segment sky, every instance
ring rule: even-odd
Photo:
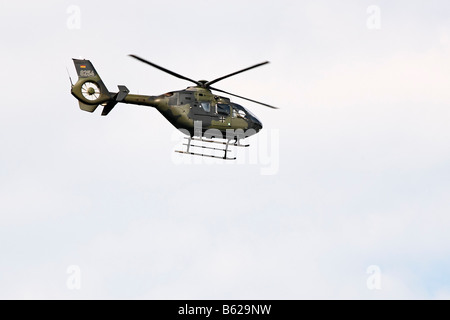
[[[0,1],[1,76],[0,165],[0,299],[450,299],[450,147],[450,22],[448,1],[389,1],[385,0],[305,1],[133,1]],[[81,111],[71,93],[68,73],[76,80],[72,58],[90,59],[110,91],[124,84],[134,93],[154,95],[185,88],[191,84],[129,58],[132,53],[193,79],[213,79],[267,60],[270,64],[219,82],[216,87],[279,107],[277,111],[236,98],[231,99],[254,112],[265,128],[249,140],[250,148],[236,151],[238,158],[234,163],[175,154],[184,137],[153,108],[120,104],[106,117]]]

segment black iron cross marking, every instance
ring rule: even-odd
[[[226,118],[224,116],[220,116],[219,120],[223,123],[224,123]]]

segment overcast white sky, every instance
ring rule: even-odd
[[[1,114],[0,130],[0,299],[433,299],[450,298],[450,52],[450,3],[446,1],[386,1],[377,0],[317,1],[89,1],[0,1]],[[173,154],[181,135],[154,109],[119,104],[107,118],[81,111],[71,94],[66,68],[76,77],[71,58],[89,58],[111,91],[124,84],[134,93],[156,95],[190,85],[128,57],[131,52],[193,79],[213,79],[268,59],[271,64],[220,82],[219,88],[279,106],[281,110],[272,110],[237,99],[232,99],[252,110],[264,124],[264,130],[252,139],[250,149],[234,164],[200,161]],[[79,280],[80,288],[70,287],[73,279]]]

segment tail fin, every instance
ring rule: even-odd
[[[78,99],[80,107],[83,111],[94,112],[98,106],[98,105],[107,103],[113,98],[113,94],[109,92],[92,64],[89,60],[83,60],[73,59],[78,76],[78,80],[72,87],[71,92],[74,97]]]

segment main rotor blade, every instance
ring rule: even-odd
[[[199,82],[186,77],[182,75],[176,73],[167,69],[157,65],[151,62],[139,57],[135,55],[130,54],[129,56],[130,56],[142,62],[150,65],[160,70],[178,78],[192,82],[200,86],[202,86],[202,83]]]
[[[238,74],[252,69],[269,63],[269,61],[266,61],[255,65],[241,70],[224,76],[208,82],[205,85],[205,87],[209,87],[211,85],[229,77],[233,76]]]
[[[240,98],[246,100],[262,105],[267,107],[275,109],[280,109],[278,108],[261,102],[244,97],[234,94],[227,92],[223,90],[218,89],[211,87],[208,88],[212,90],[213,90],[227,94]]]

